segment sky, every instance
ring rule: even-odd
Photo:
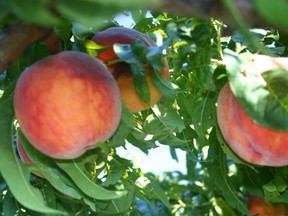
[[[133,146],[133,145],[128,143],[125,150],[123,147],[117,148],[117,154],[122,157],[132,160],[137,168],[140,168],[144,173],[149,172],[156,174],[160,174],[164,172],[180,171],[181,173],[186,174],[186,154],[183,150],[177,149],[176,152],[178,158],[178,162],[173,159],[170,154],[169,146],[165,145],[161,145],[154,149],[150,149],[148,155],[147,155],[138,148]]]

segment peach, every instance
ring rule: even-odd
[[[251,216],[256,214],[260,216],[282,216],[286,215],[286,208],[284,204],[282,203],[278,203],[274,205],[273,205],[269,202],[265,200],[263,200],[255,196],[254,196],[250,198],[249,205],[249,211],[252,213]]]
[[[147,109],[153,105],[159,100],[162,95],[161,94],[152,83],[151,76],[150,74],[152,69],[151,65],[145,65],[146,77],[147,83],[149,88],[150,98],[150,103],[148,104],[142,101],[137,92],[136,92],[130,67],[129,63],[123,62],[119,62],[114,64],[107,64],[108,68],[115,78],[119,87],[122,99],[130,112],[136,112],[141,111]],[[102,46],[106,47],[106,49],[98,54],[96,57],[101,60],[105,63],[110,61],[117,60],[118,58],[113,49],[113,45],[116,43],[125,44],[130,44],[137,39],[142,41],[147,47],[156,46],[155,42],[140,32],[132,29],[121,27],[111,27],[101,32],[97,32],[92,38],[92,41]],[[169,70],[167,62],[165,58],[163,58],[163,62],[165,66],[160,71],[161,75],[167,80],[169,79]]]
[[[75,51],[66,51],[61,53],[49,56],[35,63],[26,69],[20,76],[15,87],[14,106],[16,117],[23,133],[33,146],[45,155],[55,158],[64,159],[72,159],[81,155],[88,149],[95,148],[97,142],[103,142],[110,138],[116,130],[120,121],[122,104],[119,89],[115,80],[105,65],[95,58],[83,53]]]
[[[233,94],[228,83],[226,83],[219,93],[217,104],[217,116],[219,127],[224,139],[231,148],[239,157],[252,164],[270,166],[283,166],[288,165],[288,131],[281,130],[277,130],[260,125],[254,122],[252,118],[247,114]],[[271,68],[281,67],[288,70],[288,58],[275,58],[259,55],[255,55],[252,60],[252,65],[253,69],[260,73],[263,73]]]

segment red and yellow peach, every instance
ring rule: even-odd
[[[106,141],[116,130],[120,121],[122,104],[119,89],[115,80],[105,65],[95,58],[83,53],[75,51],[66,51],[45,58],[35,63],[26,69],[20,76],[15,87],[14,104],[15,113],[21,129],[23,133],[33,146],[41,152],[53,158],[66,159],[70,159],[75,158],[81,155],[88,149],[95,148],[97,142]]]

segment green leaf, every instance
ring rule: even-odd
[[[188,113],[191,116],[194,127],[196,132],[201,140],[206,140],[207,130],[209,130],[215,123],[215,104],[216,102],[212,92],[205,92],[199,96],[197,95],[192,95],[187,98],[184,102]]]
[[[173,135],[170,135],[164,138],[159,139],[159,142],[164,145],[168,145],[175,148],[183,147],[187,147],[188,143],[192,141],[193,140],[183,140]]]
[[[154,46],[150,46],[152,47],[148,47],[146,55],[146,57],[149,62],[153,67],[155,69],[160,70],[164,68],[166,66],[163,61],[163,54],[162,54],[164,47]]]
[[[88,26],[84,26],[84,25],[79,23],[75,21],[72,21],[72,32],[75,37],[80,40],[86,40],[90,39],[93,34],[94,36],[94,34],[96,30],[96,28],[93,28]]]
[[[142,17],[145,16],[146,14],[141,15],[143,16],[138,18],[134,16],[133,17],[133,13],[132,13],[133,19],[136,24],[133,27],[133,29],[137,30],[141,32],[152,32],[154,27],[155,29],[156,27],[154,18],[150,17],[148,18]],[[138,19],[140,18],[140,20]]]
[[[70,161],[63,161],[57,160],[56,163],[64,172],[66,172],[73,181],[79,188],[83,193],[90,197],[100,200],[105,200],[116,199],[121,197],[127,194],[127,192],[125,191],[114,191],[108,190],[97,184],[90,179],[83,171],[78,163],[80,163],[74,160]]]
[[[179,115],[175,109],[170,109],[163,113],[163,114],[158,116],[158,117],[163,124],[167,128],[171,131],[177,132],[181,132],[185,127],[184,121],[183,120],[180,115]]]
[[[104,25],[104,20],[114,14],[106,8],[103,8],[103,3],[102,5],[102,9],[98,1],[90,1],[68,0],[56,0],[55,2],[55,6],[58,11],[63,14],[67,16],[71,19],[76,21],[86,26],[97,27]],[[104,9],[105,11],[102,10]],[[106,12],[107,14],[104,13]]]
[[[17,215],[18,210],[19,212],[19,207],[17,207],[17,203],[16,201],[10,192],[7,192],[4,197],[3,200],[3,209],[2,214],[5,215]]]
[[[190,61],[190,63],[194,69],[195,73],[195,80],[196,78],[201,86],[202,84],[204,88],[209,91],[215,91],[216,89],[216,87],[214,81],[214,75],[213,77],[214,70],[212,66],[211,65],[211,60],[210,46],[208,47],[204,47],[199,50],[201,51],[196,52],[193,59],[192,57]]]
[[[214,153],[217,158],[210,164],[209,164],[207,168],[209,172],[210,176],[209,176],[221,191],[223,194],[224,198],[229,205],[234,208],[236,208],[241,212],[245,214],[248,214],[249,212],[247,208],[237,193],[234,188],[234,186],[231,180],[228,176],[228,172],[227,159],[224,153],[217,142],[216,141],[216,136],[214,132],[213,135],[212,139],[214,140],[214,145],[209,147],[209,154]]]
[[[148,115],[144,122],[143,126],[143,130],[144,130],[146,134],[150,134],[157,139],[162,138],[160,137],[166,136],[171,133],[171,130],[167,127],[161,122],[160,118],[153,114],[149,114],[151,115]]]
[[[70,39],[72,35],[72,26],[71,22],[67,18],[61,17],[57,26],[55,26],[55,31],[61,40],[62,40],[63,44],[63,50],[66,50],[70,48],[71,41],[70,40]]]
[[[125,180],[124,185],[125,183],[125,188],[128,192],[126,195],[118,199],[114,199],[106,202],[106,203],[95,202],[96,207],[100,209],[99,211],[97,208],[97,213],[101,215],[119,215],[125,213],[127,213],[131,207],[132,204],[134,200],[134,197],[135,185],[131,184],[130,180],[127,184]]]
[[[267,0],[255,0],[254,2],[256,9],[259,13],[262,16],[268,21],[272,23],[287,29],[288,28],[288,24],[286,21],[288,18],[287,10],[286,10],[288,7],[288,3],[286,0],[282,0],[272,1],[274,2]]]
[[[13,102],[13,96],[8,94],[8,97],[2,97],[0,101],[0,132],[0,150],[1,154],[0,161],[0,169],[1,173],[7,184],[11,192],[18,202],[22,204],[23,206],[36,211],[49,214],[58,214],[65,215],[65,213],[51,208],[47,207],[44,201],[40,191],[34,187],[30,184],[29,179],[30,174],[28,170],[18,158],[13,147],[12,136],[12,124],[14,119]]]
[[[56,209],[57,207],[56,193],[55,192],[53,189],[53,187],[49,184],[45,184],[47,183],[43,181],[38,184],[41,184],[41,189],[43,196],[43,197],[45,200],[48,206]]]
[[[179,87],[173,83],[168,81],[169,80],[164,79],[162,75],[160,75],[160,72],[156,70],[152,70],[151,72],[151,76],[152,82],[160,93],[164,96],[169,98],[174,96],[178,93]]]
[[[119,146],[124,144],[126,139],[126,138],[131,131],[135,125],[133,116],[130,111],[129,111],[125,105],[125,103],[122,103],[122,111],[121,120],[119,125],[116,131],[113,136],[109,139],[109,144],[108,148],[111,148]],[[103,143],[102,147],[103,146],[107,145],[107,143]]]
[[[105,21],[110,20],[121,11],[137,8],[138,9],[144,8],[144,6],[148,2],[143,0],[136,1],[122,0],[123,1],[105,0],[84,0],[86,1],[80,0],[56,0],[55,5],[58,11],[63,14],[67,16],[71,19],[81,23],[82,24],[88,26],[100,28],[101,26],[105,25]]]
[[[28,22],[40,25],[49,26],[57,25],[59,23],[59,19],[54,15],[50,12],[47,6],[47,0],[24,0],[26,1],[18,0],[9,0],[8,2],[11,9],[18,17]]]
[[[111,160],[110,164],[109,162],[107,169],[106,167],[106,173],[107,171],[105,182],[104,180],[103,185],[107,187],[108,186],[116,184],[121,178],[123,175],[125,171],[126,170],[122,168],[124,167],[119,166],[119,165],[115,160]]]
[[[284,192],[286,190],[287,186],[285,180],[278,176],[276,176],[273,180],[267,183],[262,186],[264,191],[265,198],[272,202],[279,202],[279,198],[280,194]]]
[[[214,199],[216,206],[220,207],[221,211],[221,213],[223,216],[225,215],[229,216],[227,215],[232,216],[237,216],[235,212],[230,208],[232,207],[229,207],[223,198],[219,197],[218,197]]]
[[[267,103],[264,115],[267,120],[266,121],[271,125],[280,129],[288,129],[288,94],[287,96],[288,90],[288,72],[282,69],[279,68],[272,71],[269,71],[262,74],[262,76],[266,82],[267,87],[266,88],[269,92],[268,98],[263,98],[267,100],[268,101],[264,103]],[[258,105],[261,106],[261,103]]]
[[[0,2],[0,20],[4,18],[10,11],[9,12],[10,8],[8,8],[7,3],[8,0],[3,0],[1,1]]]
[[[117,56],[124,61],[130,64],[135,64],[140,63],[138,56],[136,55],[135,54],[132,49],[132,45],[128,44],[122,44],[116,43],[114,44],[113,45],[113,49]]]
[[[151,140],[146,140],[147,134],[144,133],[136,129],[135,129],[128,135],[127,140],[128,142],[142,150],[143,152],[147,154],[149,151],[149,149],[158,147],[155,143],[155,141]]]
[[[146,72],[144,66],[140,64],[130,64],[131,71],[132,73],[134,86],[137,93],[143,102],[150,104],[150,93],[149,88],[146,77]]]
[[[282,69],[277,68],[264,73],[260,74],[251,67],[250,62],[251,55],[238,55],[230,52],[225,55],[227,72],[229,75],[229,81],[232,92],[250,117],[257,123],[261,125],[279,130],[288,130],[288,99],[287,95],[288,91],[288,73]],[[245,69],[245,75],[241,72]]]
[[[243,180],[243,184],[249,193],[250,193],[259,197],[263,197],[263,190],[262,185],[266,183],[267,181],[267,180],[264,175],[263,177],[261,174],[259,176],[259,171],[257,170],[253,167],[252,166],[248,167],[244,166],[243,169],[244,174],[245,178]]]
[[[171,209],[170,203],[165,192],[160,186],[158,182],[151,176],[142,176],[144,177],[140,177],[136,180],[135,185],[139,188],[145,191],[147,197],[154,197],[159,200],[169,209]]]
[[[272,182],[270,182],[264,185],[263,186],[264,194],[267,199],[272,200],[277,200],[280,194],[278,190],[277,191],[277,186]]]
[[[60,192],[72,198],[76,199],[80,200],[79,199],[83,198],[83,196],[80,191],[77,190],[77,188],[73,182],[65,176],[59,170],[50,168],[51,167],[46,167],[40,170],[43,172],[41,172],[53,187]]]
[[[238,30],[232,35],[231,39],[236,42],[247,46],[251,45],[251,41],[244,36],[240,30]],[[253,37],[258,41],[262,41],[268,33],[268,32],[263,29],[250,29],[249,32],[251,36],[252,37]]]

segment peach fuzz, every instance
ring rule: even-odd
[[[159,100],[162,95],[156,88],[152,82],[151,76],[150,74],[152,69],[151,65],[145,65],[146,77],[147,83],[149,88],[150,96],[150,104],[147,104],[141,100],[135,89],[132,75],[129,63],[122,62],[111,64],[112,65],[107,64],[107,66],[113,75],[116,80],[120,90],[121,97],[126,105],[130,112],[136,112],[144,110],[149,108],[153,105]],[[116,43],[125,44],[130,44],[137,39],[142,41],[147,47],[156,46],[156,43],[145,35],[138,31],[132,29],[121,27],[111,27],[101,32],[97,32],[92,38],[92,41],[107,48],[96,56],[96,57],[101,60],[105,63],[109,61],[117,60],[118,58],[113,49],[113,45]],[[169,79],[169,71],[168,64],[165,58],[163,58],[163,62],[165,66],[160,71],[161,75],[167,80]]]
[[[233,94],[228,83],[226,83],[219,93],[217,104],[217,118],[219,127],[224,139],[231,148],[239,157],[248,162],[256,165],[275,166],[284,166],[288,164],[288,131],[274,129],[262,126],[254,122],[252,118],[247,114]],[[256,72],[263,73],[277,67],[281,67],[288,70],[288,58],[276,58],[260,55],[254,55],[251,61],[251,65]]]
[[[68,51],[47,57],[35,63],[26,69],[20,76],[15,87],[14,106],[16,117],[23,133],[33,146],[45,155],[55,158],[64,159],[72,159],[81,155],[88,149],[95,148],[97,142],[105,141],[114,134],[120,121],[122,104],[119,90],[115,80],[105,65],[98,60],[84,53],[73,51]]]

